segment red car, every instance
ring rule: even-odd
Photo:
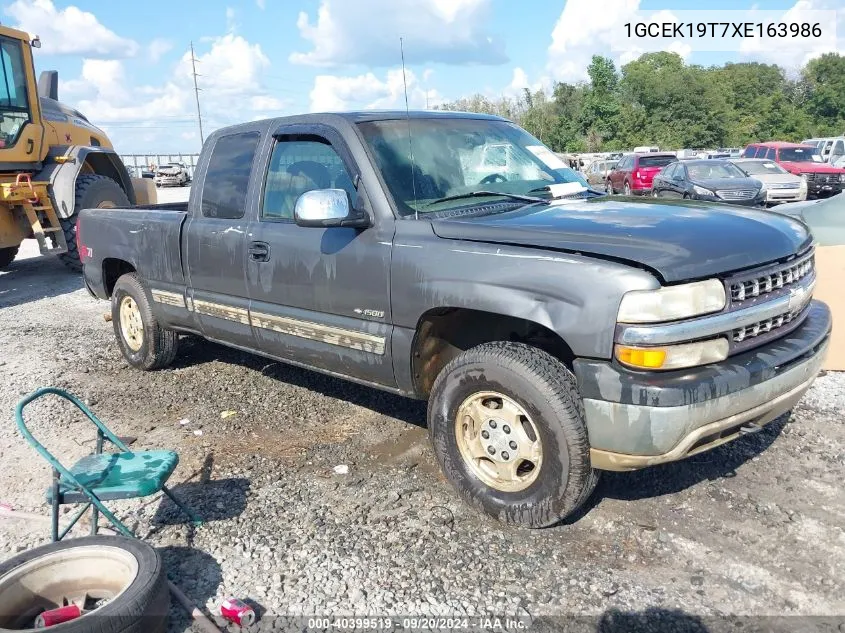
[[[621,192],[627,195],[639,195],[646,194],[651,191],[653,177],[665,166],[677,160],[676,155],[669,153],[638,153],[624,156],[608,175],[605,185],[607,193],[617,193]]]
[[[842,191],[845,184],[845,169],[834,167],[824,162],[816,146],[785,142],[763,142],[748,145],[742,153],[742,158],[762,158],[776,162],[789,172],[804,177],[807,182],[808,198],[823,197],[836,194]]]

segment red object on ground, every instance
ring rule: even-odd
[[[251,626],[255,621],[255,612],[251,607],[239,599],[233,598],[228,598],[221,604],[221,615],[226,619],[240,626]]]
[[[35,626],[36,629],[42,629],[73,620],[83,615],[80,609],[77,605],[70,605],[42,612],[36,619]]]

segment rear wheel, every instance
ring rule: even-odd
[[[59,255],[64,264],[73,271],[80,272],[82,268],[76,242],[76,225],[79,213],[82,209],[91,208],[103,208],[128,207],[130,203],[124,191],[116,181],[106,176],[87,174],[82,174],[77,177],[75,193],[74,213],[71,217],[59,219],[67,246],[67,252]]]
[[[178,334],[171,330],[161,327],[153,314],[146,289],[134,272],[120,277],[115,284],[111,299],[112,311],[112,319],[115,335],[122,354],[133,367],[144,370],[153,370],[166,367],[171,364],[176,355],[178,347]]]
[[[0,269],[4,268],[11,264],[18,252],[19,246],[14,247],[0,248]]]
[[[549,526],[570,515],[588,499],[598,480],[598,472],[591,467],[583,405],[572,373],[558,360],[537,348],[514,342],[492,342],[475,347],[460,354],[441,371],[433,385],[428,408],[428,425],[436,456],[446,476],[469,503],[501,521],[535,528]]]
[[[630,196],[632,192],[631,193],[631,188],[629,183],[625,181],[624,188],[624,195],[626,196]]]

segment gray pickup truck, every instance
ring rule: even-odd
[[[148,371],[173,362],[181,332],[428,402],[428,428],[443,472],[470,503],[502,521],[535,527],[551,525],[574,512],[591,495],[601,470],[629,470],[682,459],[759,429],[799,401],[819,371],[832,330],[829,307],[811,299],[815,278],[812,236],[801,222],[769,212],[703,203],[604,197],[564,178],[561,161],[540,142],[510,121],[484,115],[428,112],[309,114],[255,122],[216,131],[204,144],[188,203],[81,212],[77,234],[87,288],[97,297],[110,300],[116,341],[130,365]]]

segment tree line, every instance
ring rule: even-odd
[[[555,83],[552,92],[525,89],[521,96],[490,99],[480,94],[442,104],[439,109],[469,111],[500,115],[515,121],[554,150],[571,152],[623,150],[640,145],[657,145],[663,148],[696,148],[741,147],[750,142],[765,140],[799,141],[809,137],[842,135],[845,131],[845,56],[831,53],[809,61],[797,77],[791,78],[777,65],[752,62],[709,67],[686,64],[676,52],[645,53],[617,70],[611,58],[595,55],[588,68],[589,81],[581,83]]]

